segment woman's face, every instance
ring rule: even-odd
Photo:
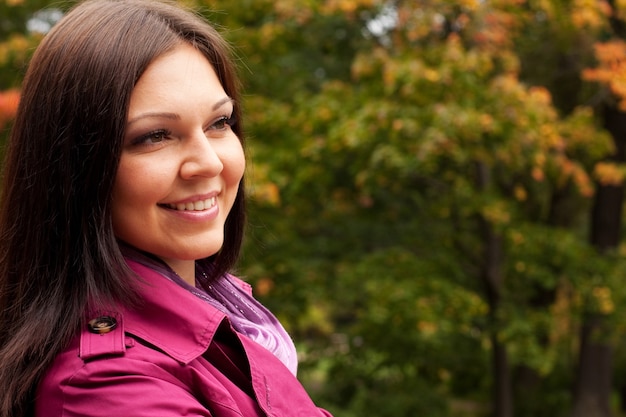
[[[113,192],[112,215],[114,231],[117,237],[139,249],[157,255],[186,280],[193,282],[193,261],[215,254],[223,244],[225,220],[234,202],[245,167],[245,159],[240,141],[231,129],[234,104],[225,92],[211,65],[200,52],[185,44],[156,59],[143,74],[132,92],[122,154]]]

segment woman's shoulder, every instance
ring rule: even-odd
[[[145,281],[136,304],[86,311],[84,319],[84,324],[65,349],[58,354],[40,382],[36,404],[39,416],[66,416],[125,415],[126,413],[116,414],[105,402],[121,404],[140,393],[137,403],[148,402],[143,406],[148,409],[159,403],[166,392],[177,393],[184,398],[176,400],[184,407],[195,407],[196,402],[190,392],[193,381],[198,379],[196,366],[187,366],[205,352],[225,318],[224,314],[166,279],[154,277],[144,274]],[[174,415],[204,415],[179,409]],[[106,412],[96,414],[87,411],[88,407],[98,407]],[[67,414],[69,410],[83,410],[74,414]]]
[[[132,320],[122,312],[101,312],[86,324],[65,349],[58,354],[38,385],[36,405],[36,416],[99,416],[124,415],[142,416],[167,415],[208,415],[207,409],[199,405],[193,394],[194,386],[202,376],[195,360],[202,355],[209,343],[202,343],[198,348],[162,342],[157,346],[132,333],[127,327],[133,327]],[[186,333],[177,328],[179,334]],[[202,381],[206,384],[211,381]]]
[[[181,367],[178,361],[155,348],[141,343],[131,336],[122,337],[123,347],[113,340],[101,341],[94,340],[98,335],[84,337],[84,333],[73,339],[71,344],[58,355],[40,382],[37,390],[36,415],[49,417],[56,416],[103,416],[120,415],[147,416],[162,415],[156,411],[171,410],[166,415],[208,415],[207,410],[199,406],[193,396],[190,381],[194,380],[193,367]]]

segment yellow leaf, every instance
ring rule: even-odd
[[[600,162],[595,165],[593,174],[595,179],[601,184],[607,186],[619,186],[624,182],[625,174],[624,169],[620,167],[613,163],[605,162]]]

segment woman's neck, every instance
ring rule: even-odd
[[[195,260],[164,259],[161,259],[181,278],[187,283],[192,286],[195,286]]]

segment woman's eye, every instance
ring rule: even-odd
[[[144,144],[147,145],[156,144],[160,143],[167,139],[171,134],[171,132],[164,130],[155,130],[139,137],[132,143],[136,145],[140,145]]]
[[[230,127],[232,127],[236,122],[236,120],[234,116],[223,116],[216,120],[210,127],[209,125],[209,130],[223,131]]]

